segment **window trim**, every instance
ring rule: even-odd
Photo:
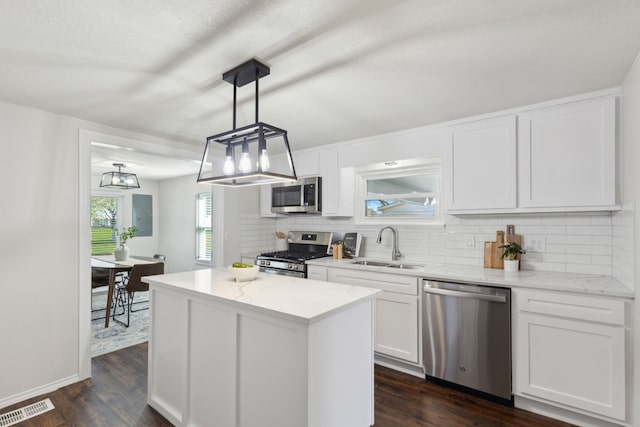
[[[211,264],[213,256],[213,201],[213,195],[211,190],[207,192],[200,192],[196,194],[195,223],[195,241],[194,256],[196,264]],[[200,223],[200,203],[205,197],[202,196],[208,196],[210,205],[209,226],[202,226]],[[209,257],[201,257],[201,233],[206,231],[207,227],[209,231],[211,238],[211,245]],[[206,256],[206,246],[204,250]]]
[[[366,166],[356,169],[356,202],[355,223],[361,225],[415,225],[439,227],[444,227],[442,204],[442,168],[440,159],[419,159],[408,162],[388,162]],[[438,201],[436,208],[436,213],[433,218],[417,217],[366,217],[365,212],[366,201],[374,198],[367,196],[367,180],[420,175],[437,175],[437,191],[431,192],[408,194],[390,194],[392,199],[400,196],[435,197]]]

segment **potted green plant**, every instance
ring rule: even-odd
[[[114,252],[114,256],[116,261],[124,261],[128,259],[129,255],[129,248],[125,244],[128,240],[133,238],[137,231],[137,226],[132,226],[127,228],[122,228],[120,232],[118,232],[119,241],[119,245],[115,248]]]
[[[502,260],[504,260],[504,268],[505,272],[513,272],[519,270],[519,261],[518,256],[521,254],[525,254],[526,252],[518,243],[514,242],[510,242],[503,245],[499,246],[503,251],[501,257]]]

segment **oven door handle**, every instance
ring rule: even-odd
[[[286,276],[302,278],[306,278],[305,273],[300,271],[291,271],[265,267],[260,267],[258,271],[263,272],[269,274],[283,275]]]

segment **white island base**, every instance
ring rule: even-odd
[[[252,427],[257,426],[298,427],[367,427],[373,424],[373,297],[377,290],[260,273],[252,282],[234,283],[228,271],[213,269],[149,277],[151,303],[149,349],[148,403],[176,426]]]

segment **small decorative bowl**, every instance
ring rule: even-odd
[[[242,268],[240,267],[235,267],[229,266],[229,269],[233,277],[237,282],[248,281],[254,280],[256,276],[259,271],[259,267],[254,265],[255,266]]]

